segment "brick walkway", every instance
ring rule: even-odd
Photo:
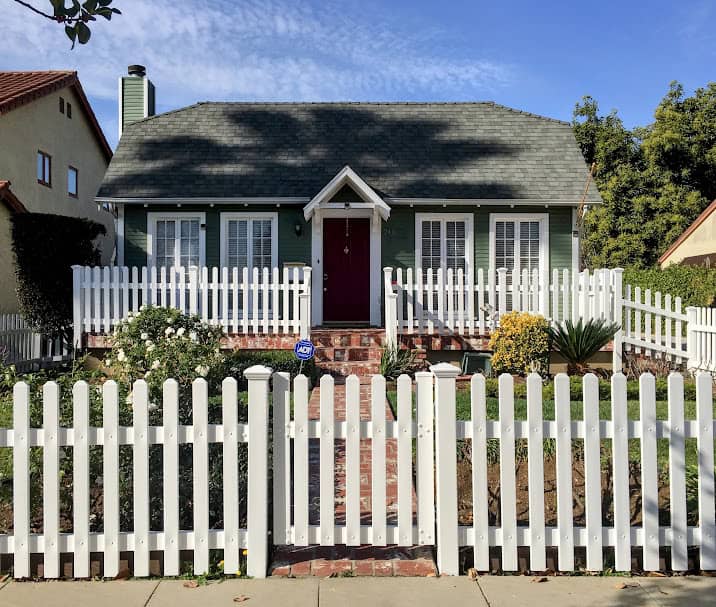
[[[378,576],[420,576],[435,575],[436,571],[432,549],[428,547],[379,547],[365,546],[354,548],[343,546],[327,547],[315,546],[299,548],[288,546],[277,548],[271,570],[272,576],[319,576],[324,577],[333,575]],[[371,522],[371,486],[372,464],[371,440],[360,440],[360,485],[361,523],[368,526]],[[386,438],[386,518],[388,524],[397,524],[397,440]],[[320,453],[318,440],[311,440],[309,446],[309,524],[319,525],[320,483]],[[335,446],[335,521],[337,525],[345,525],[345,441],[337,440]],[[360,420],[370,420],[371,403],[369,378],[361,378],[360,395]],[[344,421],[346,412],[345,385],[335,384],[335,421]],[[320,388],[316,387],[312,391],[309,403],[309,419],[320,419]],[[391,407],[386,400],[385,412],[386,420],[395,420]],[[415,513],[415,496],[413,492],[413,512]]]

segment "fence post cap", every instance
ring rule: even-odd
[[[624,269],[619,267],[612,269],[612,272],[619,273],[623,273],[624,271]]]
[[[383,272],[386,273],[390,273],[393,271],[393,267],[389,266],[385,266],[387,267],[383,267]]]
[[[430,367],[430,371],[438,378],[456,378],[460,373],[460,369],[457,367],[449,363],[443,362],[444,363],[439,363]]]
[[[255,365],[248,368],[244,371],[244,377],[249,380],[268,380],[272,373],[272,369],[262,365]]]

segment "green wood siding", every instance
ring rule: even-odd
[[[147,260],[146,239],[148,212],[161,212],[169,214],[180,212],[202,212],[206,214],[206,245],[205,258],[208,266],[220,266],[220,212],[278,212],[278,263],[295,262],[311,264],[311,233],[310,224],[305,222],[301,205],[277,208],[270,205],[252,206],[248,208],[241,205],[224,205],[213,207],[194,205],[173,206],[153,205],[149,208],[129,205],[125,207],[125,266],[144,266]],[[550,269],[571,268],[571,207],[555,207],[547,209],[535,207],[509,207],[485,206],[474,210],[474,247],[476,268],[487,268],[489,261],[489,213],[549,213]],[[450,212],[441,206],[412,208],[399,206],[392,209],[390,220],[382,224],[382,266],[403,267],[415,267],[415,212],[440,213]],[[454,212],[465,212],[466,207],[456,207]],[[301,226],[301,235],[296,234],[295,225]]]
[[[122,106],[123,124],[125,127],[130,124],[144,118],[144,79],[138,77],[133,76],[122,78]]]
[[[126,205],[125,210],[125,266],[142,266],[147,264],[147,212],[156,212],[169,214],[183,212],[204,212],[206,217],[206,228],[205,237],[206,245],[205,256],[206,264],[211,267],[220,265],[220,213],[225,212],[238,212],[242,213],[261,212],[278,212],[278,260],[279,266],[286,262],[299,262],[310,264],[311,246],[311,236],[310,225],[305,222],[301,206],[278,208],[270,205],[252,206],[248,208],[241,205],[223,205],[219,207],[212,207],[196,205],[183,205],[180,209],[175,206],[153,205],[149,208],[137,205]],[[295,224],[301,225],[301,235],[296,235]]]
[[[572,261],[571,218],[571,207],[558,207],[546,208],[534,207],[484,206],[474,210],[473,215],[475,268],[486,269],[489,265],[489,234],[491,213],[505,214],[516,213],[549,213],[549,252],[550,270],[555,269],[571,268]],[[453,212],[460,213],[469,212],[468,207],[456,207],[449,209],[439,206],[421,206],[417,208],[401,207],[392,207],[390,221],[383,223],[382,254],[382,266],[409,268],[415,266],[415,213],[442,213]]]

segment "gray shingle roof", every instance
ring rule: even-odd
[[[201,103],[134,123],[126,129],[101,186],[99,197],[114,198],[193,197],[313,197],[345,165],[349,165],[382,196],[402,198],[432,198],[531,199],[549,201],[580,201],[587,177],[587,168],[568,123],[521,112],[489,102],[472,103]],[[595,187],[590,188],[588,202],[601,202]]]

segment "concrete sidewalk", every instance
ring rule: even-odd
[[[490,607],[527,605],[531,607],[594,606],[650,606],[699,607],[716,605],[716,578],[698,577],[651,578],[590,577],[549,577],[546,582],[534,583],[533,578],[522,576],[484,576],[475,581],[465,578],[357,578],[234,580],[213,583],[196,588],[186,588],[183,581],[163,580],[95,582],[72,582],[6,583],[0,590],[0,607],[204,607],[242,605],[249,607],[271,606],[290,607],[376,607],[391,606],[430,607]]]

